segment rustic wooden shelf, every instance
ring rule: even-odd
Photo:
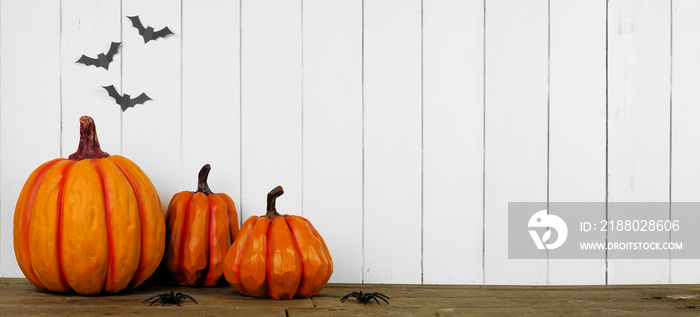
[[[364,316],[368,315],[445,316],[481,315],[555,316],[571,314],[596,316],[605,314],[646,315],[650,316],[667,315],[696,315],[700,313],[700,285],[636,285],[614,286],[463,286],[356,284],[329,284],[319,295],[309,299],[280,300],[258,299],[241,296],[232,287],[199,288],[146,285],[134,290],[111,296],[83,296],[47,293],[39,291],[24,279],[2,278],[0,282],[0,316],[15,316],[129,315],[156,316]],[[185,293],[194,297],[200,304],[187,301],[180,307],[173,305],[163,307],[158,304],[150,306],[142,301],[155,294],[172,291]],[[363,305],[352,298],[341,304],[340,298],[347,293],[359,290],[380,292],[391,296],[390,305],[371,303]]]

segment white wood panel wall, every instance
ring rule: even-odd
[[[547,260],[539,260],[508,259],[508,202],[542,202],[547,200],[548,82],[548,2],[539,0],[517,1],[498,0],[486,2],[485,42],[486,57],[485,86],[485,159],[484,250],[484,282],[488,284],[547,284]]]
[[[335,263],[331,282],[342,281],[362,281],[363,247],[363,217],[362,130],[362,2],[354,0],[333,1],[319,0],[304,0],[303,5],[303,62],[303,109],[303,189],[303,202],[303,216],[313,220],[314,226],[322,232]],[[330,232],[324,228],[335,228],[335,234]]]
[[[43,162],[76,151],[79,115],[94,116],[104,151],[129,157],[145,170],[157,188],[164,206],[177,191],[194,189],[198,170],[206,163],[212,164],[211,189],[231,195],[239,208],[240,221],[264,213],[266,193],[281,184],[287,193],[277,201],[280,212],[306,216],[326,239],[336,266],[331,282],[458,284],[556,284],[699,283],[698,260],[508,260],[507,202],[526,201],[698,201],[700,181],[698,139],[700,64],[700,3],[690,0],[293,0],[205,0],[107,0],[0,0],[0,277],[22,276],[13,253],[12,226],[15,202],[29,173]],[[122,112],[101,86],[111,85],[133,96],[146,92],[153,100]],[[81,54],[92,56],[107,51],[111,42],[124,42],[109,70],[75,64]],[[176,34],[145,44],[126,16],[133,15],[157,29],[167,26]]]
[[[677,202],[700,201],[700,192],[700,150],[698,139],[697,124],[700,120],[700,88],[700,38],[700,1],[674,0],[672,4],[672,73],[672,91],[672,121],[671,130],[672,136],[671,153],[671,201]],[[700,260],[682,259],[672,259],[671,265],[670,283],[696,283],[700,278]]]
[[[484,36],[484,1],[440,0],[425,0],[423,4],[423,210],[423,282],[430,284],[479,284],[483,282],[483,140]],[[457,249],[453,243],[470,241]],[[445,263],[453,263],[451,270],[445,270]]]
[[[662,202],[670,200],[670,119],[671,21],[670,2],[661,0],[653,1],[630,1],[610,1],[608,11],[608,150],[608,201],[642,202],[653,201]],[[639,283],[643,281],[650,283],[669,283],[670,260],[616,260],[608,260],[608,282],[615,284]],[[608,219],[620,219],[618,213],[609,209]]]
[[[226,192],[240,208],[241,188],[240,147],[240,45],[239,36],[240,24],[240,1],[218,0],[183,0],[182,5],[182,112],[182,184],[183,190],[196,191],[198,171],[208,162],[212,167],[208,182],[211,189],[215,192]],[[229,40],[225,41],[212,40],[212,29],[227,35]],[[210,78],[218,78],[213,82]],[[205,20],[209,23],[199,23]]]
[[[550,2],[550,31],[549,139],[549,202],[603,202],[606,198],[605,150],[606,86],[606,1],[562,0]],[[549,284],[604,284],[606,280],[605,259],[584,260],[580,259],[572,260],[550,259],[548,280]],[[599,219],[605,219],[605,214],[598,214]],[[559,213],[550,206],[553,215]]]
[[[124,43],[122,59],[122,87],[119,91],[130,95],[134,98],[144,92],[152,99],[142,105],[127,109],[122,116],[122,155],[136,162],[148,175],[159,193],[162,204],[166,208],[173,194],[183,189],[183,150],[182,63],[181,2],[176,0],[152,1],[122,0],[122,39]],[[145,43],[143,38],[133,26],[127,16],[139,16],[144,27],[152,26],[156,31],[166,26],[175,34]],[[203,126],[208,126],[209,122],[199,122]],[[192,190],[191,182],[186,188]]]
[[[0,208],[0,276],[23,276],[15,260],[13,246],[13,218],[15,202],[28,175],[37,167],[44,162],[61,155],[61,74],[60,43],[61,15],[60,4],[56,1],[47,0],[43,1],[0,1],[0,93]],[[25,29],[31,26],[36,32],[29,32]]]
[[[240,59],[241,67],[241,119],[239,123],[241,127],[241,183],[242,199],[240,204],[244,220],[253,215],[261,215],[266,212],[266,194],[277,185],[282,185],[286,193],[277,200],[277,209],[280,213],[301,214],[302,210],[302,89],[302,11],[301,0],[241,0],[241,55]]]
[[[370,283],[384,282],[391,283],[421,283],[422,237],[421,221],[422,201],[421,183],[422,179],[422,107],[421,80],[422,76],[421,59],[421,0],[379,0],[364,2],[364,61],[363,65],[364,81],[364,205],[363,244],[364,254],[363,281]]]

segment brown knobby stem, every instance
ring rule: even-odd
[[[277,186],[272,190],[268,193],[267,200],[267,212],[265,216],[271,219],[281,215],[277,212],[275,204],[276,204],[276,199],[284,193],[284,191],[282,187],[281,186]]]
[[[83,116],[79,119],[80,123],[80,138],[77,151],[69,156],[70,160],[79,161],[84,159],[103,158],[110,156],[108,153],[102,151],[99,144],[95,124],[93,118],[87,116]]]
[[[199,192],[203,193],[207,195],[214,194],[210,189],[207,182],[208,176],[211,169],[211,168],[210,164],[205,164],[201,169],[198,175],[198,187],[197,192]]]

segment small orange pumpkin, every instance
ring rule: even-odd
[[[19,196],[14,215],[14,250],[20,268],[29,281],[40,289],[58,292],[75,292],[85,295],[97,294],[101,292],[116,293],[128,287],[138,287],[157,269],[163,255],[165,236],[164,216],[160,199],[150,180],[136,164],[124,157],[103,152],[100,148],[93,119],[84,115],[80,120],[80,139],[78,150],[67,159],[59,158],[42,164],[28,178]]]
[[[327,283],[333,271],[332,259],[324,240],[309,221],[303,217],[290,215],[280,215],[276,210],[275,203],[277,198],[285,192],[279,185],[267,195],[267,214],[260,217],[252,216],[243,224],[237,238],[227,253],[224,264],[224,277],[241,294],[254,297],[269,297],[277,299],[290,299],[294,297],[309,297],[317,294]]]
[[[237,211],[233,201],[226,193],[213,193],[206,182],[211,168],[207,163],[199,172],[198,181],[198,188],[197,192],[185,191],[175,194],[170,202],[166,216],[166,234],[167,248],[165,258],[165,265],[172,278],[178,285],[199,286],[215,286],[223,274],[223,261],[227,251],[239,230]]]

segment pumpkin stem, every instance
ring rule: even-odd
[[[80,123],[80,139],[77,151],[69,156],[69,159],[79,161],[84,159],[103,158],[110,156],[108,153],[102,151],[99,144],[95,124],[93,118],[87,116],[83,116],[79,119]]]
[[[267,200],[267,212],[265,216],[269,218],[273,218],[281,215],[276,211],[276,199],[284,193],[284,191],[282,187],[281,186],[277,186],[272,190],[268,193]]]
[[[208,176],[211,169],[211,168],[210,164],[205,164],[201,169],[198,176],[198,188],[197,192],[200,192],[205,194],[208,195],[214,194],[210,189],[207,182]]]

